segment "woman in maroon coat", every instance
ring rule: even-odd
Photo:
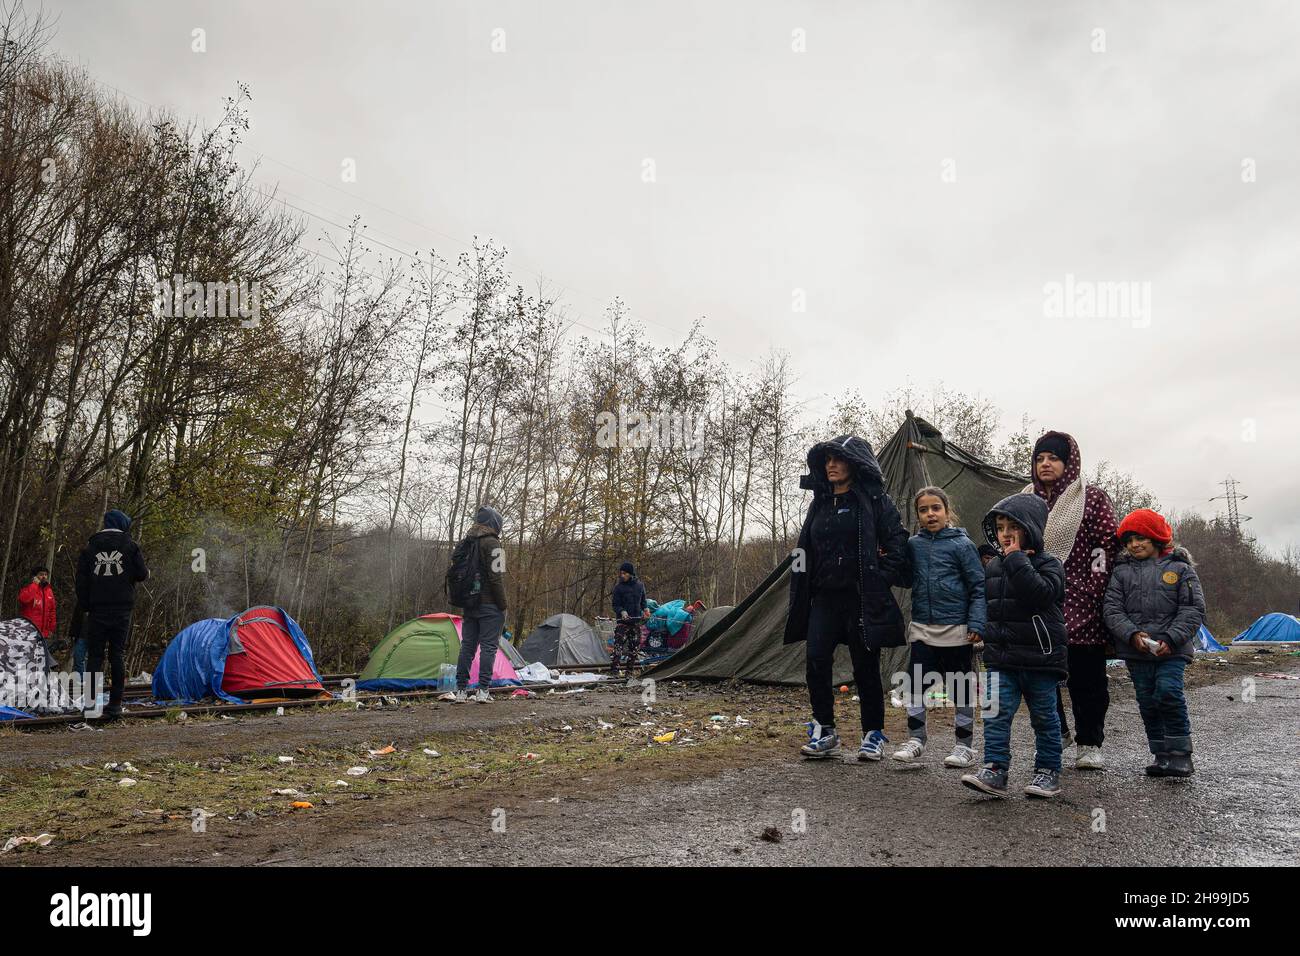
[[[1102,769],[1103,759],[1104,721],[1109,702],[1106,662],[1110,642],[1102,618],[1103,599],[1118,550],[1117,521],[1111,500],[1102,488],[1085,485],[1078,443],[1068,434],[1051,430],[1038,439],[1033,452],[1033,484],[1028,489],[1046,501],[1050,509],[1045,538],[1045,549],[1063,562],[1066,574],[1065,616],[1068,633],[1068,686],[1075,723],[1076,763],[1077,769]]]

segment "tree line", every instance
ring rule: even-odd
[[[239,87],[210,125],[129,106],[48,53],[49,24],[14,5],[5,12],[0,62],[0,616],[16,614],[15,594],[35,564],[50,566],[66,635],[77,553],[110,506],[129,513],[154,575],[138,593],[130,670],[150,670],[168,639],[194,620],[276,603],[300,621],[325,669],[357,669],[379,637],[401,620],[445,607],[441,580],[450,550],[479,503],[490,502],[506,516],[508,624],[520,635],[552,613],[602,614],[620,561],[636,562],[654,596],[729,605],[745,595],[792,546],[806,502],[796,483],[813,438],[851,429],[880,445],[913,406],[969,452],[1027,474],[1030,420],[1000,439],[1000,412],[988,402],[942,386],[923,396],[903,387],[875,406],[850,393],[822,420],[804,413],[788,358],[777,351],[751,367],[727,364],[697,321],[670,347],[652,345],[644,322],[616,299],[593,328],[571,318],[555,290],[519,280],[499,244],[481,240],[454,257],[378,253],[358,218],[340,232],[317,233],[237,159],[252,97]],[[1278,605],[1291,609],[1299,575],[1294,561],[1270,559],[1246,540],[1222,544],[1214,525],[1181,522],[1235,583],[1249,552],[1276,584]],[[1222,613],[1238,624],[1273,591],[1225,587]],[[1104,464],[1096,477],[1125,504],[1151,498],[1132,477]],[[1202,575],[1212,595],[1218,566]]]

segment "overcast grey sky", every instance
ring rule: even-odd
[[[340,222],[360,212],[378,238],[412,250],[432,246],[452,260],[476,234],[503,242],[521,279],[540,274],[565,289],[569,316],[592,325],[617,294],[664,344],[702,315],[723,356],[741,368],[774,346],[789,351],[810,413],[829,411],[829,394],[855,387],[871,399],[909,381],[922,389],[936,382],[993,399],[1011,427],[1025,411],[1037,425],[1073,432],[1089,465],[1104,457],[1149,484],[1167,509],[1215,511],[1208,501],[1228,473],[1241,480],[1252,531],[1273,548],[1300,541],[1298,412],[1300,408],[1300,4],[1288,2],[811,2],[328,2],[296,0],[69,0],[45,5],[59,17],[56,52],[137,100],[212,120],[239,80],[252,87],[250,149],[265,155],[259,176],[292,202]],[[1046,287],[1074,281],[1148,283],[1150,314],[1051,316]],[[356,183],[341,182],[343,158],[356,159]],[[192,51],[194,29],[205,30],[206,53]],[[796,289],[806,296],[806,313],[792,311]]]

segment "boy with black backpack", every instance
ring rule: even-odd
[[[447,595],[451,604],[463,610],[460,652],[457,665],[455,701],[490,703],[492,699],[488,691],[505,619],[506,599],[504,584],[505,558],[501,543],[502,515],[487,505],[478,508],[474,522],[453,553],[445,580]],[[471,699],[466,692],[475,654],[479,654],[479,677],[477,693]]]

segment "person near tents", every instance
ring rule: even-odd
[[[471,700],[467,692],[474,656],[479,655],[479,683],[473,702],[488,703],[492,701],[489,689],[507,608],[504,580],[505,556],[500,537],[503,524],[501,513],[487,504],[477,510],[474,521],[454,551],[447,573],[448,598],[463,610],[460,647],[453,700],[463,702]]]
[[[625,560],[619,568],[619,579],[613,589],[611,597],[616,626],[611,655],[611,676],[620,677],[621,668],[626,668],[627,676],[634,676],[633,671],[638,666],[642,621],[650,616],[644,585],[637,577],[633,563]]]
[[[951,689],[955,711],[955,746],[943,762],[946,767],[965,768],[976,762],[973,746],[975,687],[973,645],[980,641],[986,622],[985,571],[975,546],[963,528],[958,528],[950,499],[940,487],[922,487],[912,499],[920,530],[907,542],[913,573],[910,622],[907,635],[910,648],[906,701],[909,739],[893,753],[892,759],[912,764],[923,755],[927,742],[926,684],[938,680],[940,688]]]
[[[43,638],[48,642],[54,634],[56,626],[56,600],[49,578],[49,570],[43,565],[38,565],[31,570],[31,581],[18,592],[18,603],[20,615],[32,623]]]
[[[908,536],[896,507],[885,490],[882,469],[868,441],[847,435],[814,445],[807,454],[808,474],[801,479],[801,487],[813,491],[791,567],[789,610],[784,631],[784,644],[806,641],[806,674],[813,719],[808,725],[808,741],[800,750],[805,757],[820,758],[836,753],[840,747],[834,716],[833,659],[836,647],[844,643],[849,649],[860,705],[863,736],[857,758],[877,762],[883,755],[884,696],[879,661],[881,647],[901,647],[905,643],[903,615],[889,587],[911,587],[911,571],[907,545]]]
[[[1191,729],[1184,689],[1184,673],[1195,652],[1197,634],[1205,618],[1205,603],[1199,579],[1189,552],[1173,543],[1173,533],[1165,518],[1151,509],[1138,509],[1125,516],[1116,533],[1127,551],[1119,556],[1105,595],[1104,616],[1117,656],[1124,660],[1132,679],[1140,714],[1154,761],[1144,769],[1148,776],[1186,777],[1193,775]]]
[[[91,536],[78,558],[75,587],[78,605],[87,615],[84,634],[87,648],[86,666],[90,674],[103,674],[106,654],[112,669],[109,700],[104,712],[105,719],[114,719],[121,714],[126,677],[125,655],[129,640],[136,585],[148,578],[149,574],[140,546],[128,535],[133,520],[122,511],[113,508],[104,515],[104,527]]]
[[[1103,620],[1104,595],[1118,551],[1117,523],[1112,502],[1103,489],[1085,483],[1078,444],[1070,434],[1050,430],[1038,439],[1033,449],[1033,484],[1027,488],[1047,503],[1049,510],[1044,547],[1064,564],[1066,575],[1065,615],[1069,638],[1067,685],[1075,721],[1076,769],[1098,770],[1103,768],[1104,723],[1109,704],[1107,665],[1111,641]],[[1070,736],[1058,689],[1057,706],[1064,737]]]
[[[982,520],[985,537],[999,545],[1001,553],[986,568],[987,621],[984,632],[984,661],[988,676],[983,703],[984,750],[983,767],[976,773],[962,775],[961,784],[986,794],[1002,798],[1006,795],[1011,761],[1011,735],[1013,719],[1023,699],[1027,705],[1035,738],[1034,774],[1024,793],[1029,797],[1048,798],[1058,796],[1062,746],[1055,697],[1056,686],[1067,673],[1067,630],[1063,608],[1066,592],[1066,573],[1060,560],[1043,546],[1049,513],[1046,503],[1034,494],[1022,493],[1002,499]]]

